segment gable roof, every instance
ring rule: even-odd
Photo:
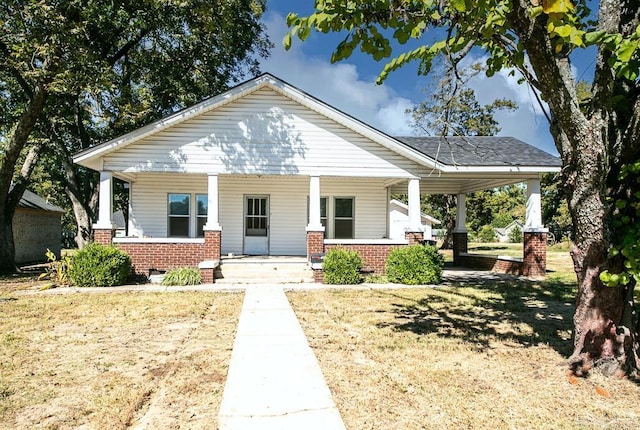
[[[536,166],[561,167],[561,159],[512,137],[490,136],[475,136],[463,137],[459,136],[437,137],[404,137],[396,137],[399,141],[412,148],[435,159],[439,162],[448,166],[462,165],[467,166]]]
[[[59,207],[48,202],[43,198],[36,194],[28,190],[25,190],[23,195],[18,204],[18,208],[23,208],[51,212],[63,213],[66,211]]]
[[[96,170],[102,169],[101,160],[105,155],[210,111],[225,105],[265,87],[269,88],[404,157],[421,165],[444,172],[460,172],[462,167],[464,171],[472,172],[476,171],[511,172],[515,171],[536,173],[559,171],[560,162],[558,158],[514,138],[496,137],[449,137],[445,138],[431,137],[393,137],[329,105],[301,90],[269,74],[266,73],[240,84],[221,94],[208,99],[119,137],[77,153],[74,157],[74,162]]]

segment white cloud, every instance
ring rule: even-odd
[[[372,80],[363,79],[359,74],[356,65],[344,62],[336,64],[303,53],[300,41],[295,41],[289,51],[285,51],[280,42],[288,30],[285,21],[281,15],[271,12],[266,15],[265,23],[270,39],[276,44],[269,58],[261,62],[261,69],[282,79],[338,109],[384,132],[394,135],[412,134],[405,111],[414,104],[408,99],[398,96],[394,90],[384,85],[379,86]]]

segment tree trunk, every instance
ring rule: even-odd
[[[90,242],[92,234],[93,216],[97,207],[98,195],[97,185],[88,180],[85,185],[91,188],[90,190],[84,190],[86,195],[82,195],[81,180],[79,180],[76,168],[73,166],[68,154],[65,152],[61,157],[66,183],[65,191],[71,202],[76,222],[77,228],[75,239],[77,245],[80,250]]]
[[[22,114],[4,150],[3,156],[0,160],[0,273],[11,273],[16,271],[15,258],[15,249],[12,226],[15,210],[26,188],[26,184],[37,158],[37,153],[30,152],[18,179],[12,190],[12,181],[17,163],[21,153],[24,148],[42,110],[47,96],[45,85],[37,85],[34,90],[32,98]]]
[[[440,249],[453,249],[453,231],[455,227],[456,220],[456,216],[454,211],[456,206],[456,195],[446,195],[445,198],[445,219],[443,220],[445,231],[445,236],[442,244]]]

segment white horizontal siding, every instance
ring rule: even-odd
[[[209,172],[275,175],[286,174],[344,176],[409,177],[419,169],[415,163],[329,119],[267,88],[263,88],[245,97],[156,134],[111,153],[104,158],[104,169],[131,173],[148,171],[205,173]]]
[[[334,211],[333,198],[338,197],[355,197],[355,228],[354,239],[378,239],[387,237],[387,192],[382,179],[370,178],[320,178],[321,197],[328,197],[328,214],[329,221],[327,238],[333,238],[333,227],[331,220]]]
[[[270,200],[269,251],[271,255],[306,255],[306,233],[309,187],[309,177],[279,176],[250,177],[233,175],[219,175],[219,221],[222,227],[222,253],[243,254],[244,201],[245,195],[268,195]],[[195,194],[207,194],[207,175],[146,173],[138,175],[138,180],[132,184],[129,232],[130,236],[167,237],[167,193],[187,193],[192,195],[192,205],[194,210]],[[321,177],[321,196],[329,198],[329,210],[333,211],[333,197],[355,197],[355,239],[379,239],[387,236],[387,194],[383,178],[331,178]],[[331,222],[329,228],[329,237],[333,237]],[[196,231],[193,222],[191,231]]]
[[[207,194],[207,175],[171,174],[150,173],[138,176],[138,180],[131,185],[130,197],[129,236],[148,237],[167,237],[167,210],[169,193],[183,193],[192,194],[192,212],[195,208],[194,204],[195,194]],[[195,225],[192,225],[192,231],[195,231]]]

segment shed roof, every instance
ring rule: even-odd
[[[43,211],[52,212],[64,213],[66,211],[59,207],[48,202],[40,196],[26,189],[23,195],[18,204],[18,208],[23,208]]]

